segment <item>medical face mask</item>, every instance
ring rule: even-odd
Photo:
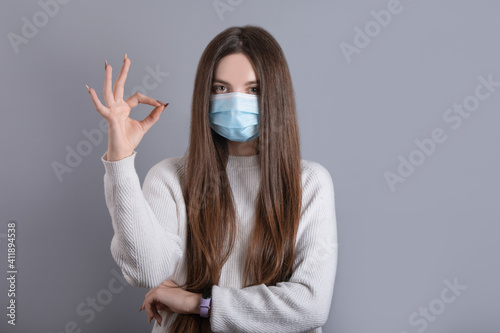
[[[211,128],[220,135],[232,141],[243,142],[247,142],[252,140],[259,136],[260,132],[259,95],[234,92],[233,93],[213,94],[210,97],[209,119]]]

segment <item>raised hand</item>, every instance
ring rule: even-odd
[[[105,78],[103,92],[104,99],[106,106],[101,103],[94,89],[87,87],[89,93],[96,109],[106,120],[108,124],[108,151],[105,159],[109,161],[116,161],[132,155],[144,135],[159,118],[162,111],[169,105],[139,93],[134,94],[125,101],[123,99],[124,87],[131,61],[125,53],[123,64],[119,75],[112,91],[112,67],[105,62]],[[155,107],[148,116],[141,121],[137,121],[129,117],[131,109],[140,103],[155,106]]]

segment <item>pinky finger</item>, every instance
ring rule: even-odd
[[[93,88],[88,87],[88,85],[86,85],[88,91],[90,95],[96,111],[97,111],[105,118],[107,118],[109,115],[109,111],[100,101],[97,95],[97,94]]]

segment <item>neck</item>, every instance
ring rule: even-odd
[[[226,167],[226,170],[231,171],[240,171],[244,169],[251,169],[258,168],[259,166],[259,156],[260,155],[257,154],[253,155],[228,155],[228,159]]]
[[[255,139],[249,142],[238,142],[227,140],[226,140],[228,148],[228,154],[234,156],[248,156],[255,155],[259,153],[258,150],[257,139]]]

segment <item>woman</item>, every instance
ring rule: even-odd
[[[96,109],[108,121],[109,135],[108,151],[101,157],[106,171],[104,178],[106,203],[111,215],[114,232],[110,251],[129,283],[138,287],[150,288],[140,309],[145,309],[149,320],[156,318],[153,332],[322,332],[321,327],[327,320],[332,299],[337,263],[337,236],[333,184],[329,171],[318,163],[301,159],[293,88],[287,63],[280,47],[274,38],[262,28],[248,25],[243,27],[231,27],[218,34],[208,45],[201,56],[195,79],[191,112],[190,144],[185,156],[167,158],[152,167],[145,177],[142,191],[134,163],[137,153],[135,149],[143,136],[158,119],[166,104],[138,93],[123,101],[124,85],[131,61],[125,54],[124,63],[113,91],[111,66],[106,64],[104,95],[106,106],[102,105],[93,89],[88,89]],[[139,103],[156,106],[150,115],[140,122],[129,118],[130,110]]]

